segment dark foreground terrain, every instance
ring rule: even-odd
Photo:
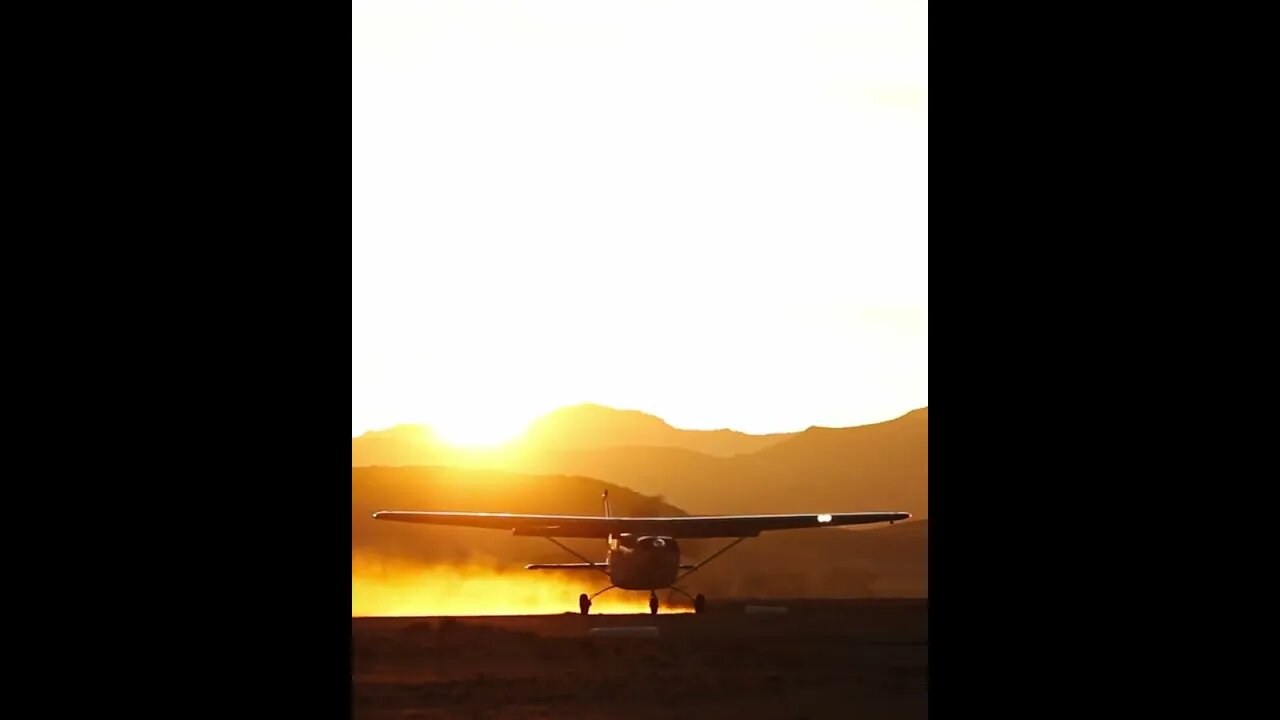
[[[770,601],[713,603],[706,614],[614,615],[565,615],[447,618],[365,618],[352,620],[352,716],[358,720],[385,718],[625,718],[706,720],[724,718],[927,718],[928,657],[927,600]],[[593,627],[656,626],[659,637],[593,637]],[[747,606],[786,607],[786,615],[748,614]]]

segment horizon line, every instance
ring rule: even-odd
[[[595,407],[622,413],[638,413],[656,418],[676,430],[687,432],[733,432],[755,437],[798,434],[814,429],[848,429],[873,426],[898,420],[916,412],[929,409],[927,404],[912,408],[886,419],[849,425],[832,426],[812,424],[800,429],[754,433],[726,427],[712,428],[699,428],[677,427],[658,414],[634,408],[620,408],[592,401],[586,401],[561,406],[536,415],[526,423],[525,430],[516,439],[523,436],[530,425],[556,412],[583,407]],[[352,440],[357,439],[370,433],[387,432],[399,427],[419,427],[435,429],[431,423],[424,422],[402,421],[378,428],[367,428],[359,433],[353,431]]]

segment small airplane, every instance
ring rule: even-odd
[[[469,512],[380,511],[372,515],[377,520],[507,530],[518,536],[539,536],[547,539],[584,562],[574,563],[525,565],[528,570],[596,570],[610,578],[611,585],[589,596],[585,592],[579,596],[579,613],[587,615],[594,598],[611,589],[650,591],[649,606],[651,614],[659,612],[658,589],[670,589],[693,600],[695,613],[705,612],[706,600],[703,593],[693,597],[675,584],[744,540],[765,531],[830,527],[900,521],[912,517],[907,512],[872,512],[817,514],[733,515],[683,517],[615,517],[610,514],[607,489],[602,496],[604,516],[545,515]],[[677,538],[737,538],[731,543],[697,564],[682,564]],[[559,542],[555,537],[608,539],[608,550],[605,562],[593,562]]]

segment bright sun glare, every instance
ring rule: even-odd
[[[475,407],[475,412],[448,415],[432,425],[437,437],[442,441],[452,446],[468,449],[482,449],[499,447],[519,437],[524,431],[531,418],[505,418],[492,416],[490,408],[482,404]]]
[[[928,404],[928,5],[922,0],[804,0],[797,4],[715,1],[654,3],[366,0],[352,5],[352,434],[408,423],[430,424],[446,439],[471,446],[501,443],[538,415],[579,401],[644,410],[679,427],[769,433],[877,422]]]

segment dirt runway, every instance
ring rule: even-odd
[[[926,718],[928,714],[928,600],[772,600],[713,602],[706,614],[612,615],[560,615],[440,618],[357,618],[352,620],[352,709],[355,720],[391,718],[583,718],[617,720],[628,718],[697,720],[740,718],[800,720],[806,718]],[[657,627],[658,637],[597,637],[591,629],[624,626]],[[747,606],[786,607],[786,614],[751,614]]]

